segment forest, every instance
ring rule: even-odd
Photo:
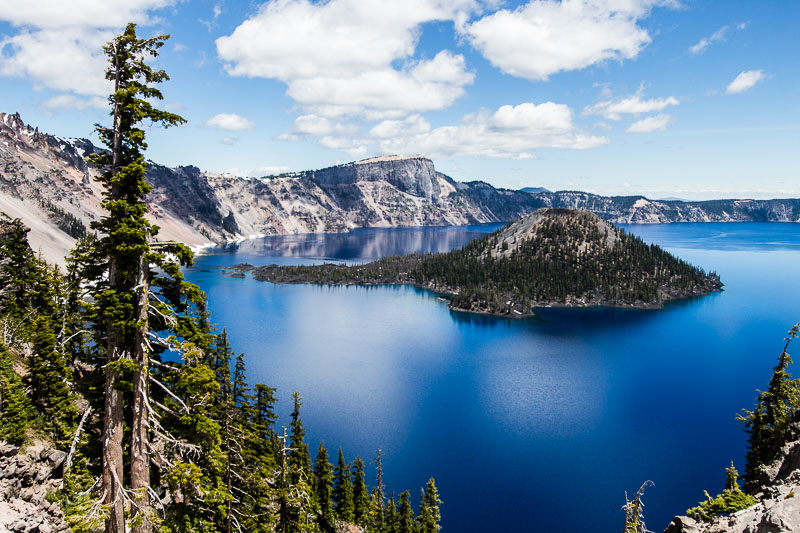
[[[470,242],[461,249],[445,253],[417,254],[387,257],[364,265],[265,266],[254,269],[255,279],[283,283],[366,284],[409,284],[450,295],[451,308],[504,315],[529,316],[532,306],[567,305],[593,305],[653,307],[671,299],[696,296],[719,290],[723,286],[716,272],[708,273],[670,254],[655,244],[646,244],[641,239],[603,221],[589,212],[560,209],[542,209],[488,235]],[[533,228],[522,229],[533,219]]]
[[[416,507],[409,491],[387,494],[380,449],[368,466],[360,456],[348,461],[340,447],[334,459],[321,441],[313,456],[301,415],[302,397],[295,392],[289,427],[279,425],[274,409],[277,398],[274,387],[248,383],[244,356],[233,351],[225,329],[211,323],[208,300],[199,288],[184,280],[181,268],[192,264],[192,252],[181,243],[157,241],[158,228],[147,219],[144,121],[166,127],[180,125],[185,119],[154,106],[163,96],[155,86],[169,77],[148,65],[168,36],[138,39],[133,23],[103,48],[110,63],[105,77],[115,85],[109,100],[112,126],[97,125],[97,133],[108,149],[90,156],[104,190],[105,217],[93,223],[89,232],[74,230],[81,238],[61,269],[38,259],[26,241],[27,228],[17,219],[0,216],[0,436],[9,443],[23,446],[42,441],[68,453],[59,474],[64,477],[60,489],[47,495],[47,501],[60,505],[73,532],[331,532],[353,528],[376,533],[433,533],[439,529],[441,499],[432,477],[421,490]]]

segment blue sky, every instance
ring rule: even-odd
[[[800,2],[776,0],[541,0],[525,1],[471,0],[274,0],[270,2],[218,0],[5,0],[0,5],[0,111],[19,112],[27,123],[64,137],[93,137],[93,123],[108,123],[101,46],[130,21],[139,23],[139,35],[172,34],[156,63],[172,76],[162,87],[165,106],[189,119],[180,129],[150,130],[148,158],[171,166],[193,164],[207,171],[252,175],[311,169],[384,154],[421,154],[432,158],[438,169],[461,181],[480,179],[502,187],[543,186],[553,190],[575,189],[607,194],[643,194],[652,198],[800,197],[800,31]]]

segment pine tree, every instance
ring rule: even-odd
[[[333,496],[336,514],[340,520],[351,523],[354,519],[352,484],[350,480],[350,470],[348,465],[345,461],[341,446],[338,451],[338,460],[335,472],[335,482]]]
[[[310,455],[308,445],[305,441],[305,431],[300,413],[302,402],[302,398],[298,392],[294,392],[292,396],[294,404],[291,416],[291,449],[289,453],[289,460],[297,472],[302,472],[307,480],[310,475]]]
[[[369,496],[365,478],[365,466],[363,461],[358,455],[353,464],[352,470],[353,480],[353,510],[355,523],[359,525],[366,525],[369,509]]]
[[[319,522],[322,530],[326,532],[333,532],[335,529],[335,518],[331,501],[333,482],[333,473],[327,450],[324,446],[324,442],[320,442],[314,466],[313,487],[313,491],[320,518]]]
[[[99,260],[102,269],[93,281],[96,323],[105,333],[107,362],[105,371],[102,475],[102,484],[109,512],[106,528],[107,533],[123,533],[125,529],[125,489],[123,485],[123,394],[120,384],[125,374],[132,374],[133,394],[130,457],[130,482],[134,497],[132,515],[140,515],[132,524],[132,533],[152,532],[150,490],[149,402],[150,327],[157,331],[162,324],[150,324],[149,306],[157,308],[160,316],[167,317],[176,306],[180,307],[184,287],[179,265],[191,263],[191,253],[186,246],[174,244],[155,247],[151,242],[158,229],[145,218],[147,207],[145,196],[151,188],[145,181],[144,132],[138,125],[145,120],[168,127],[186,122],[181,116],[155,108],[151,102],[162,99],[162,94],[154,85],[169,79],[165,71],[152,69],[145,61],[149,57],[155,57],[168,36],[161,35],[148,39],[138,39],[135,24],[128,24],[123,32],[103,47],[109,61],[106,78],[114,83],[114,91],[110,96],[112,127],[97,126],[97,134],[110,151],[93,154],[90,159],[103,172],[97,179],[104,188],[102,207],[109,213],[91,227],[101,233],[94,259]],[[156,286],[160,295],[159,299],[150,301]],[[151,269],[151,265],[158,266],[158,273]]]
[[[385,508],[385,486],[383,480],[383,466],[382,461],[383,453],[379,448],[374,461],[376,466],[376,483],[370,492],[368,518],[368,525],[370,530],[379,532],[384,530],[385,526],[385,518],[384,514]]]
[[[426,485],[426,489],[422,489],[421,496],[420,510],[418,518],[420,533],[437,533],[439,529],[439,524],[441,517],[439,506],[442,502],[439,496],[435,483],[434,478],[430,478]]]
[[[49,317],[41,316],[37,319],[33,342],[33,351],[29,358],[27,379],[32,389],[32,395],[40,412],[46,421],[47,427],[52,433],[56,444],[61,447],[68,446],[77,424],[78,411],[73,399],[73,395],[67,382],[71,375],[69,363],[57,347],[56,335]]]
[[[400,494],[400,498],[398,506],[397,529],[398,533],[416,533],[417,529],[414,515],[410,499],[410,494],[408,489]]]
[[[14,444],[21,444],[25,437],[26,431],[29,426],[30,421],[34,419],[34,410],[29,398],[25,393],[23,384],[18,374],[14,371],[12,358],[5,345],[0,342],[0,432],[4,439]]]

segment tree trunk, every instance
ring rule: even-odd
[[[132,431],[131,438],[131,488],[134,493],[133,517],[141,514],[139,523],[131,528],[131,533],[151,533],[153,528],[151,520],[152,512],[149,493],[150,485],[150,468],[148,407],[149,393],[148,383],[149,369],[149,351],[147,347],[148,315],[148,296],[149,292],[147,259],[143,254],[139,259],[139,265],[137,278],[136,307],[135,357],[136,365],[133,382],[134,390]]]
[[[106,533],[125,533],[123,470],[123,451],[122,447],[123,427],[123,404],[122,391],[117,388],[121,373],[114,369],[112,363],[118,361],[122,355],[118,348],[121,343],[117,329],[111,324],[108,328],[107,351],[107,362],[105,374],[104,398],[103,449],[102,455],[103,463],[103,472],[102,479],[105,498],[104,503],[110,507],[105,529]],[[109,272],[109,281],[112,288],[116,286],[116,263],[112,260]]]

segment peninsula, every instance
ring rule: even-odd
[[[238,265],[238,272],[252,270],[255,279],[277,283],[312,283],[336,285],[388,285],[407,284],[449,296],[451,309],[514,317],[530,316],[535,307],[579,307],[602,306],[641,308],[658,308],[668,301],[699,296],[721,290],[722,284],[716,272],[709,273],[673,256],[656,245],[650,245],[588,211],[544,208],[527,215],[487,236],[475,240],[461,249],[445,253],[392,256],[362,265],[268,266],[253,268],[248,265]]]

